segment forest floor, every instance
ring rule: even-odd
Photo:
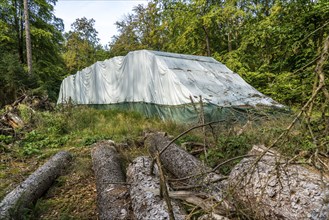
[[[76,107],[51,111],[32,111],[27,107],[22,105],[19,109],[19,113],[24,120],[26,127],[17,130],[16,136],[0,135],[0,199],[1,199],[53,155],[60,150],[68,150],[73,156],[72,164],[63,175],[59,177],[43,197],[39,199],[32,209],[26,212],[26,219],[97,219],[96,198],[96,190],[94,173],[92,168],[91,153],[92,144],[100,140],[111,140],[125,145],[119,150],[126,165],[139,155],[148,155],[148,151],[143,146],[144,133],[152,131],[163,131],[175,137],[192,126],[184,125],[173,122],[163,122],[158,119],[148,119],[134,112],[125,112],[113,110],[98,110],[81,107]],[[202,129],[197,129],[180,138],[176,143],[180,144],[189,142],[202,143],[206,139],[208,158],[201,151],[196,155],[211,167],[230,158],[244,154],[250,150],[253,144],[262,144],[269,145],[278,135],[284,131],[292,119],[290,115],[285,116],[268,116],[241,123],[233,123],[217,126],[207,129],[205,135]],[[306,161],[312,157],[314,149],[302,140],[303,132],[298,126],[289,133],[288,141],[283,143],[278,150],[289,156],[298,156],[300,161]],[[223,167],[220,171],[227,174],[235,163]],[[198,150],[187,147],[189,151]]]
[[[92,168],[92,164],[90,156],[90,148],[85,148],[77,152],[69,151],[74,153],[74,159],[71,166],[64,175],[59,178],[54,185],[38,203],[36,212],[39,216],[39,219],[97,219],[96,196],[96,188],[94,174]]]

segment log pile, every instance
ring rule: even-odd
[[[121,158],[116,148],[120,146],[111,141],[104,141],[94,144],[91,154],[96,180],[98,213],[100,219],[191,219],[182,206],[180,201],[202,210],[199,220],[212,219],[223,219],[222,220],[247,218],[258,219],[316,219],[325,220],[329,219],[329,179],[328,175],[299,164],[294,164],[278,153],[263,146],[254,146],[247,156],[234,167],[228,177],[223,177],[175,144],[172,144],[169,138],[162,134],[148,134],[144,142],[153,157],[148,156],[138,157],[129,165],[126,173],[121,165]],[[49,186],[67,164],[70,159],[70,155],[64,151],[56,155],[7,196],[0,204],[0,219],[19,219],[19,214],[31,201],[35,201]],[[150,173],[152,164],[154,173]],[[154,157],[158,163],[153,164]],[[177,182],[184,185],[177,186]]]
[[[277,152],[268,150],[263,146],[254,146],[247,157],[240,162],[232,171],[229,176],[228,180],[218,185],[214,184],[207,192],[212,194],[219,201],[218,205],[221,206],[222,210],[208,214],[213,216],[219,214],[231,217],[232,211],[236,214],[241,214],[247,216],[252,216],[256,219],[318,219],[322,220],[329,219],[329,177],[323,173],[301,165],[291,164],[279,154]],[[178,146],[173,143],[160,157],[163,164],[167,169],[177,177],[183,179],[187,177],[196,176],[195,174],[211,174],[210,168],[205,167],[194,158]],[[159,134],[152,134],[147,137],[145,143],[149,148],[151,153],[159,152],[170,143],[169,139]],[[194,178],[189,178],[189,183],[197,180]],[[230,209],[225,215],[225,208]]]

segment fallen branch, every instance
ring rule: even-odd
[[[160,151],[159,155],[161,156],[162,153],[169,148],[172,143],[173,143],[181,137],[188,133],[189,132],[197,128],[203,127],[217,123],[225,121],[226,120],[221,120],[217,121],[213,121],[205,124],[197,125],[185,131],[176,137],[172,140]]]
[[[160,187],[160,195],[162,199],[163,197],[167,205],[168,209],[169,219],[171,220],[175,220],[173,209],[168,192],[167,184],[164,173],[163,172],[161,162],[159,156],[160,155],[156,155],[156,162],[158,169],[159,173]]]
[[[229,220],[229,219],[225,217],[214,213],[209,213],[211,214],[207,214],[202,216],[197,219],[199,220]]]
[[[205,212],[210,213],[212,213],[207,216],[211,216],[213,215],[217,216],[221,216],[223,220],[224,219],[228,220],[228,218],[224,217],[219,214],[222,210],[218,209],[218,202],[212,198],[212,196],[206,193],[201,193],[190,191],[169,191],[168,194],[170,198],[174,199],[178,199],[186,202],[200,208]],[[160,195],[160,191],[156,189],[151,191],[156,195]],[[212,218],[207,218],[210,219]]]
[[[53,182],[62,172],[66,167],[70,164],[71,156],[68,152],[62,151],[55,155],[42,166],[33,173],[23,182],[19,185],[4,198],[0,204],[0,219],[22,219],[22,214],[26,208],[30,207],[38,198],[46,192]]]

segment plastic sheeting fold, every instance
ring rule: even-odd
[[[212,58],[199,56],[187,55],[145,50],[131,52],[127,56],[115,57],[104,61],[100,61],[64,79],[61,85],[59,97],[57,103],[66,103],[70,101],[76,104],[88,104],[97,105],[127,103],[144,103],[168,106],[177,106],[191,103],[191,96],[194,102],[199,102],[200,96],[205,104],[220,107],[251,106],[284,107],[258,91],[246,82],[237,74],[233,72],[224,65]]]

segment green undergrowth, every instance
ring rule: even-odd
[[[125,167],[137,156],[150,154],[143,144],[145,133],[160,131],[165,132],[173,138],[194,125],[188,124],[180,124],[170,121],[164,122],[155,118],[147,118],[135,112],[112,110],[100,110],[84,107],[73,107],[59,108],[52,112],[44,111],[32,111],[26,106],[19,106],[20,114],[26,125],[25,127],[18,130],[15,136],[0,135],[1,162],[0,173],[0,200],[20,182],[58,151],[67,150],[73,154],[74,159],[69,169],[64,175],[57,179],[54,185],[37,203],[32,210],[26,214],[27,219],[96,219],[96,191],[90,154],[92,144],[102,140],[112,140],[121,144],[119,148]],[[177,140],[176,144],[193,143],[189,145],[185,145],[187,150],[191,152],[199,152],[195,154],[209,166],[213,167],[229,159],[246,154],[254,144],[270,145],[285,129],[292,120],[292,116],[286,115],[268,115],[260,118],[251,118],[243,122],[231,121],[223,122],[209,126],[204,130],[200,128],[195,129]],[[288,156],[292,156],[298,154],[302,151],[312,152],[314,147],[311,142],[305,141],[300,137],[306,138],[301,125],[297,125],[276,149]],[[228,174],[232,167],[240,160],[235,160],[220,167],[218,171],[224,174]]]

